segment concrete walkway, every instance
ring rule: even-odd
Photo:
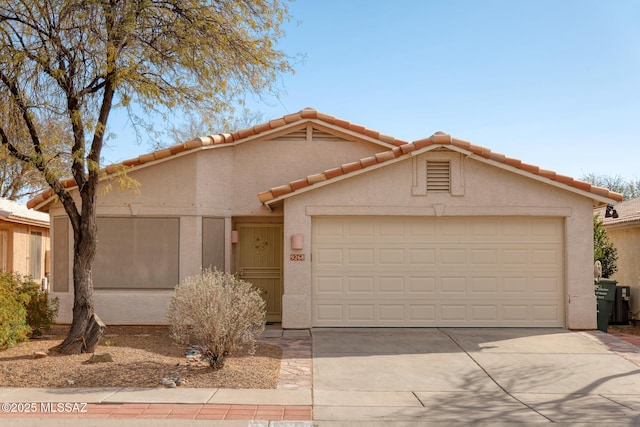
[[[300,427],[452,425],[457,426],[475,423],[498,425],[541,423],[634,425],[640,423],[640,357],[639,338],[618,333],[605,334],[598,331],[574,332],[552,329],[313,329],[313,391],[311,387],[311,338],[308,331],[284,331],[272,326],[261,339],[281,346],[284,352],[278,388],[274,390],[249,390],[165,388],[143,389],[32,389],[0,388],[0,403],[20,405],[21,413],[0,412],[0,426],[121,426],[124,419],[127,426],[199,426]]]
[[[590,423],[623,425],[640,423],[640,369],[638,365],[638,348],[601,332],[571,332],[558,329],[329,329],[313,330],[314,386],[314,421],[320,423],[334,421],[364,424],[398,422],[471,423]]]

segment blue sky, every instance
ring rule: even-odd
[[[306,60],[295,65],[295,75],[283,75],[277,85],[285,92],[278,96],[248,97],[248,108],[263,112],[267,120],[309,107],[408,141],[424,138],[439,130],[512,157],[577,178],[589,173],[619,175],[627,179],[640,179],[637,166],[640,143],[640,1],[593,0],[453,0],[449,1],[403,0],[298,0],[289,7],[293,19],[279,45],[287,54],[305,54]],[[103,153],[108,164],[153,150],[149,146],[137,145],[118,114],[110,127],[117,137]]]

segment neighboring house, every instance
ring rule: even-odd
[[[16,202],[0,198],[0,271],[13,272],[23,275],[28,275],[38,282],[49,275],[49,214],[38,212]]]
[[[129,176],[140,182],[140,193],[112,190],[98,198],[98,250],[93,275],[97,313],[109,324],[163,324],[174,286],[185,276],[197,274],[203,265],[228,270],[261,288],[267,301],[268,321],[281,321],[285,329],[330,326],[478,326],[596,328],[596,313],[593,280],[592,208],[621,200],[619,194],[533,166],[439,132],[425,139],[409,143],[308,108],[300,112],[234,133],[200,138],[105,168],[107,178],[126,166]],[[60,322],[70,322],[72,313],[72,232],[63,210],[49,190],[33,199],[28,205],[50,213],[53,230],[53,295],[60,298]]]
[[[636,319],[640,318],[640,197],[615,204],[614,208],[617,214],[617,218],[611,217],[605,218],[605,208],[596,210],[602,219],[607,234],[617,251],[618,259],[617,264],[618,270],[611,278],[616,280],[619,286],[631,286],[630,309]]]

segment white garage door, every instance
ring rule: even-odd
[[[313,326],[457,326],[564,327],[563,221],[559,218],[491,217],[425,218],[421,217],[314,217],[312,238]]]

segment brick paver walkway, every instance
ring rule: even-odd
[[[626,334],[615,329],[609,328],[608,333],[597,330],[577,332],[583,334],[603,344],[611,351],[639,366],[640,366],[640,336]]]
[[[312,420],[312,410],[310,406],[266,405],[231,405],[209,404],[153,404],[125,403],[123,404],[89,404],[82,408],[82,412],[43,412],[38,404],[35,412],[7,413],[0,413],[0,418],[49,418],[94,419],[98,418],[107,419],[168,419],[219,420],[268,420],[273,421],[296,420]]]

